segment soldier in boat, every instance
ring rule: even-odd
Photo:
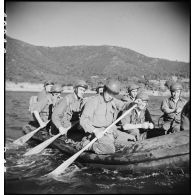
[[[128,87],[127,89],[128,93],[128,94],[123,95],[121,98],[122,101],[127,102],[134,102],[136,99],[137,93],[138,95],[138,91],[140,87],[141,86],[136,85],[135,83],[131,83]],[[120,117],[122,115],[123,111],[119,111],[118,116],[116,117]],[[121,125],[121,121],[117,124],[120,125]]]
[[[149,97],[146,92],[141,92],[137,95],[136,96],[136,100],[133,100],[138,103],[138,106],[132,110],[132,112],[122,119],[121,122],[122,129],[126,132],[134,136],[135,136],[136,140],[142,140],[147,138],[147,130],[149,129],[153,129],[154,127],[154,123],[152,120],[149,110],[147,109],[149,98]],[[126,110],[122,111],[125,112]]]
[[[44,82],[44,89],[40,92],[38,93],[37,98],[38,101],[42,101],[40,100],[46,97],[44,96],[48,96],[47,95],[51,90],[51,89],[54,84],[54,82],[52,81],[48,81]]]
[[[30,97],[29,106],[29,110],[32,115],[33,113],[34,107],[37,103],[39,100],[39,102],[43,100],[42,99],[44,100],[46,98],[50,91],[52,86],[54,85],[54,82],[50,81],[45,81],[44,84],[44,89],[35,96],[35,95]]]
[[[172,133],[180,131],[181,119],[181,112],[183,108],[186,103],[186,100],[181,97],[182,85],[179,83],[173,83],[170,87],[171,97],[167,98],[163,100],[161,105],[161,109],[164,114],[160,117],[163,119],[162,129],[163,129],[165,134]]]
[[[78,80],[74,86],[74,92],[71,94],[69,94],[63,98],[63,99],[55,108],[52,115],[52,122],[55,127],[54,129],[58,129],[60,133],[65,135],[66,137],[68,132],[67,128],[73,123],[78,121],[79,120],[83,105],[85,104],[84,95],[88,87],[87,83],[83,80]]]
[[[91,96],[85,97],[84,99],[84,103],[88,102],[87,101],[95,96],[99,95],[103,95],[103,91],[104,85],[102,82],[99,82],[95,90],[96,90],[96,94]]]
[[[89,150],[91,150],[98,154],[110,154],[115,152],[115,139],[120,136],[123,137],[124,142],[129,139],[135,141],[135,137],[131,135],[124,132],[118,131],[116,125],[106,133],[104,135],[102,132],[115,121],[117,117],[118,111],[123,109],[132,105],[131,103],[125,103],[120,100],[116,99],[116,97],[120,91],[120,82],[116,80],[109,80],[104,87],[103,91],[103,95],[98,95],[91,98],[86,103],[81,116],[80,120],[80,124],[83,128],[86,133],[90,133],[91,135],[95,135],[98,139],[92,146]],[[81,143],[82,147],[89,143],[89,140],[84,138]]]
[[[130,102],[134,102],[136,99],[137,93],[138,95],[138,89],[141,88],[137,85],[133,83],[129,85],[127,91],[128,89],[128,95],[123,96],[121,100],[127,102],[132,101]]]
[[[62,89],[61,85],[57,84],[56,84],[51,87],[50,92],[49,92],[37,102],[36,102],[32,108],[32,115],[34,119],[34,121],[31,121],[32,125],[35,126],[45,127],[46,123],[50,120],[51,120],[52,113],[55,106],[59,103],[62,98],[61,94],[63,89]],[[51,125],[47,125],[47,128],[51,127],[49,126]]]

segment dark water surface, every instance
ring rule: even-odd
[[[80,194],[84,193],[91,194],[105,193],[114,194],[118,193],[135,194],[185,194],[190,192],[190,173],[186,170],[181,169],[175,170],[161,170],[154,172],[133,173],[130,171],[126,171],[110,170],[101,168],[88,168],[90,167],[79,168],[74,164],[67,168],[65,172],[62,175],[54,179],[45,177],[43,176],[53,170],[68,158],[62,154],[59,150],[49,148],[45,149],[42,153],[37,155],[24,157],[22,155],[34,145],[38,144],[32,140],[21,147],[12,144],[12,141],[23,135],[22,130],[22,126],[26,124],[31,118],[28,111],[29,97],[35,93],[27,92],[6,92],[5,108],[6,112],[5,118],[6,122],[5,134],[6,138],[5,143],[7,148],[5,154],[6,162],[5,185],[5,193],[24,194]],[[159,117],[162,113],[159,109],[163,97],[151,97],[150,105],[149,109],[152,115],[153,120],[157,123]]]

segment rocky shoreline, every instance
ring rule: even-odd
[[[5,86],[5,90],[8,91],[25,92],[38,92],[42,90],[43,88],[43,84],[37,83],[32,83],[24,82],[16,83],[8,81],[6,81]],[[147,90],[148,95],[155,96],[169,96],[170,92],[168,90],[165,92],[149,90]],[[64,86],[63,89],[63,93],[71,93],[73,91],[73,87],[71,86]],[[189,97],[189,92],[182,92],[182,96],[187,97]],[[91,90],[87,90],[87,93],[96,93],[96,92]]]

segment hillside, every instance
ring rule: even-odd
[[[47,79],[51,79],[61,83],[70,84],[77,78],[84,78],[89,81],[90,77],[95,75],[102,78],[114,77],[126,81],[133,77],[139,77],[145,75],[151,79],[164,79],[174,74],[185,77],[189,77],[190,68],[188,63],[148,57],[129,49],[113,46],[75,46],[53,47],[36,46],[8,37],[7,36],[6,51],[6,80],[17,82],[41,82]]]

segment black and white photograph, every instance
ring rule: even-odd
[[[191,194],[191,65],[191,1],[52,1],[4,1],[4,194]]]

